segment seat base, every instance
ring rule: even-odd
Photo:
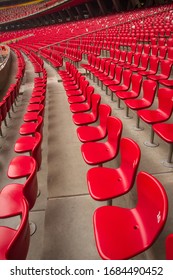
[[[150,147],[155,147],[159,146],[159,143],[155,142],[156,143],[152,143],[148,141],[145,141],[144,144],[145,146]]]

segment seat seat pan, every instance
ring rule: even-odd
[[[21,153],[26,152],[27,152],[31,151],[36,143],[35,138],[36,137],[24,136],[20,138],[16,141],[14,148],[15,152]]]
[[[128,189],[129,184],[121,173],[120,169],[115,169],[104,167],[96,167],[90,169],[87,174],[87,179],[89,192],[92,197],[96,200],[104,201],[112,198],[117,197],[128,192],[129,188]]]
[[[33,134],[36,130],[38,124],[33,122],[26,122],[28,123],[24,123],[21,125],[19,133],[22,135],[26,135]]]
[[[138,96],[138,93],[137,93],[133,91],[117,91],[116,94],[118,97],[122,99],[135,98]]]
[[[30,112],[39,111],[40,109],[40,104],[29,104],[27,107],[27,111]]]
[[[112,86],[113,85],[109,86],[109,89],[114,92],[117,91],[129,90],[127,89],[129,88],[125,85],[118,85]]]
[[[166,120],[167,120],[167,116],[158,110],[139,110],[137,113],[141,119],[150,124],[160,122]]]
[[[159,84],[160,83],[165,86],[167,86],[170,87],[168,86],[173,87],[173,80],[159,80]]]
[[[74,90],[66,91],[66,94],[68,97],[73,96],[77,96],[82,95],[82,91],[80,89],[78,90]]]
[[[77,134],[80,141],[83,142],[95,141],[103,139],[106,135],[106,130],[101,129],[101,127],[100,126],[95,127],[91,126],[82,126],[77,128]]]
[[[103,259],[119,260],[124,259],[128,259],[138,254],[148,247],[147,242],[148,240],[146,232],[141,232],[145,229],[141,223],[140,225],[139,214],[136,210],[131,210],[126,208],[122,208],[114,206],[104,206],[99,208],[95,211],[93,219],[94,221],[94,225],[95,237],[97,241],[97,247],[100,254]],[[140,237],[146,234],[146,242]]]
[[[80,112],[82,112],[90,110],[90,106],[91,107],[88,103],[78,103],[76,104],[71,104],[70,107],[71,112],[75,113]]]
[[[96,121],[96,120],[95,116],[91,113],[77,113],[78,114],[74,114],[72,117],[73,121],[76,125],[83,125],[92,123]]]
[[[26,122],[35,121],[38,119],[38,112],[27,112],[29,113],[25,113],[23,120]]]
[[[165,141],[169,143],[173,143],[173,124],[171,123],[157,123],[159,124],[154,124],[153,126],[153,130]]]
[[[16,157],[12,159],[9,165],[8,172],[8,177],[13,179],[18,178],[25,177],[29,176],[32,172],[33,168],[33,164],[35,166],[36,163],[35,162],[34,158],[33,158],[29,156],[23,155],[24,156],[19,155],[21,156],[16,156]]]
[[[149,101],[140,99],[129,99],[131,100],[126,100],[125,102],[128,107],[134,110],[137,110],[149,107],[151,105]]]
[[[68,99],[68,103],[72,104],[75,103],[81,103],[85,101],[86,99],[87,98],[83,95],[77,95],[79,96],[75,95],[77,96],[69,96]]]
[[[109,161],[116,157],[117,152],[118,148],[112,149],[108,142],[104,143],[96,142],[98,143],[92,142],[87,142],[89,143],[84,143],[81,147],[81,149],[82,155],[86,163],[91,165],[95,165]],[[116,146],[116,143],[115,144]]]
[[[0,260],[6,260],[7,258],[6,253],[8,250],[9,245],[14,238],[16,234],[16,230],[11,228],[7,227],[0,226],[0,240],[4,241],[0,243]]]

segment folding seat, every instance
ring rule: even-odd
[[[168,200],[166,192],[162,184],[153,176],[145,172],[140,172],[137,176],[137,205],[133,208],[127,208],[115,206],[103,206],[96,209],[93,216],[93,220],[95,237],[98,252],[103,259],[116,260],[123,260],[132,258],[152,246],[152,245],[162,231],[166,222],[168,213]]]
[[[120,100],[130,99],[135,98],[139,96],[141,90],[142,80],[142,76],[137,74],[132,74],[131,79],[131,89],[127,91],[116,91],[115,93],[118,99],[118,103],[117,108],[120,109],[121,109],[120,104]]]
[[[40,169],[42,159],[41,150],[42,137],[41,133],[37,132],[36,132],[32,135],[34,136],[23,136],[17,139],[14,147],[14,151],[17,153],[25,153],[29,152],[30,156],[31,156],[36,160],[37,164],[38,170]]]
[[[122,74],[122,80],[120,85],[110,85],[108,86],[110,91],[111,91],[111,100],[113,100],[113,97],[116,93],[116,91],[125,91],[129,89],[131,81],[131,77],[132,73],[130,70],[124,70]]]
[[[42,116],[38,116],[36,120],[32,122],[33,121],[24,123],[20,126],[19,134],[20,132],[20,135],[28,135],[32,134],[32,135],[36,133],[34,132],[38,132],[42,134],[43,126],[43,118]]]
[[[119,143],[121,136],[122,132],[122,128],[123,126],[121,120],[117,118],[112,116],[108,116],[107,119],[107,139],[103,142],[89,142],[82,144],[81,148],[81,152],[84,160],[87,164],[92,165],[98,165],[102,166],[102,164],[113,159],[117,156],[119,148]]]
[[[129,113],[129,108],[136,111],[142,109],[150,107],[153,103],[156,92],[157,84],[155,81],[149,80],[144,80],[142,85],[143,93],[143,94],[142,98],[138,99],[127,99],[125,100],[126,108],[126,118],[130,118]],[[140,130],[143,129],[139,127],[139,122],[140,120],[137,114],[137,119],[136,130]]]
[[[143,75],[141,76],[153,75],[151,74],[155,75],[157,73],[159,65],[159,59],[155,56],[150,56],[149,61],[149,65],[148,70],[144,70],[146,71],[142,70],[138,71],[138,74]]]
[[[172,159],[173,147],[173,124],[171,123],[166,123],[162,122],[164,123],[159,123],[153,124],[152,128],[155,133],[163,140],[169,144],[169,151],[167,160],[165,160],[163,161],[163,165],[167,167],[173,167]]]
[[[173,260],[173,235],[171,232],[166,238],[165,244],[166,254],[166,260]]]
[[[158,91],[158,108],[155,110],[148,110],[146,109],[140,110],[139,109],[137,113],[140,119],[149,124],[152,125],[158,123],[163,122],[169,119],[172,113],[173,109],[173,92],[171,89],[167,88],[160,88]],[[154,147],[159,145],[156,143],[154,143],[154,132],[151,125],[151,128],[150,142],[146,141],[145,140],[144,144],[149,147]]]
[[[140,161],[141,153],[138,144],[129,138],[122,138],[120,141],[120,163],[118,168],[99,167],[94,167],[87,171],[87,181],[89,193],[93,199],[101,201],[107,200],[107,205],[112,205],[112,199],[125,194],[133,187],[136,176],[138,166]]]
[[[80,141],[82,142],[86,142],[97,141],[103,139],[107,134],[107,126],[106,128],[107,122],[107,118],[110,114],[111,116],[111,108],[109,105],[105,104],[100,104],[99,107],[99,124],[96,126],[86,125],[86,126],[84,125],[77,128],[77,135]]]
[[[92,86],[88,86],[86,92],[87,98],[85,102],[79,103],[74,103],[70,105],[70,109],[72,113],[77,113],[81,112],[88,111],[91,109],[92,103],[92,95],[94,92],[94,88]]]
[[[72,121],[73,119],[74,124],[79,125],[85,125],[96,122],[98,118],[99,105],[101,101],[101,96],[98,94],[92,94],[92,107],[90,111],[89,112],[85,112],[77,113],[72,116]]]
[[[160,64],[160,69],[161,67],[160,74],[155,74],[157,75],[151,74],[152,75],[147,75],[147,78],[150,79],[157,81],[161,79],[164,79],[165,80],[169,78],[171,72],[172,66],[172,62],[168,60],[162,60]]]
[[[13,192],[13,185],[10,185],[12,192],[7,192],[5,187],[1,190],[0,195],[0,220],[2,221],[7,218],[12,219],[20,215],[20,223],[17,229],[12,228],[9,226],[0,226],[0,260],[25,260],[29,249],[30,239],[30,231],[28,219],[28,212],[29,212],[27,200],[22,195],[18,195]]]
[[[146,54],[142,54],[140,58],[140,62],[138,66],[136,67],[130,66],[130,67],[129,69],[134,72],[143,71],[145,71],[148,67],[149,60],[149,56]]]
[[[78,103],[85,102],[87,98],[87,88],[89,84],[90,83],[86,80],[85,79],[81,86],[81,95],[73,95],[68,97],[68,103],[72,104],[74,103]]]

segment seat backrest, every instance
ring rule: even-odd
[[[91,111],[92,114],[95,118],[96,120],[98,118],[98,114],[99,110],[98,110],[101,99],[101,98],[100,94],[94,94],[96,93],[92,94],[92,113]]]
[[[141,89],[142,81],[142,76],[137,74],[132,74],[131,79],[131,90],[137,94],[139,95]]]
[[[119,49],[115,49],[114,58],[115,59],[119,60],[120,56],[120,50]]]
[[[147,68],[149,60],[149,56],[146,54],[142,54],[141,57],[141,66]]]
[[[136,53],[135,52],[134,56],[133,60],[134,59],[133,63],[137,66],[139,65],[140,61],[141,53]]]
[[[108,116],[107,121],[107,126],[108,138],[107,142],[112,146],[114,150],[117,150],[117,147],[119,147],[119,142],[121,137],[123,125],[121,120],[120,119],[115,117],[116,116]]]
[[[119,66],[116,66],[114,80],[119,81],[120,84],[122,77],[123,68]]]
[[[110,61],[106,61],[105,63],[105,67],[104,74],[107,75],[109,74],[110,66],[111,62]]]
[[[9,165],[7,175],[8,173],[8,177],[13,179],[22,178],[26,177],[27,178],[24,184],[23,191],[23,193],[28,202],[29,206],[29,209],[31,209],[34,205],[37,195],[38,188],[37,177],[37,169],[38,169],[36,160],[33,157],[29,156],[20,156],[13,158]]]
[[[149,103],[151,106],[152,104],[153,103],[156,92],[157,87],[157,83],[156,81],[148,80],[144,80],[142,85],[143,89],[143,99]]]
[[[148,54],[149,55],[151,47],[149,44],[144,44],[143,51],[144,54]]]
[[[94,92],[94,87],[92,86],[88,86],[86,90],[87,97],[87,101],[90,106],[92,102],[92,95]]]
[[[150,56],[149,63],[150,67],[149,65],[150,68],[148,68],[156,73],[158,69],[159,64],[159,60],[158,57],[154,56]]]
[[[167,59],[173,60],[173,47],[168,47],[168,52]]]
[[[43,124],[43,117],[42,116],[38,116],[37,119],[36,133],[37,132],[38,132],[42,134]]]
[[[158,91],[158,109],[163,113],[165,114],[165,118],[167,118],[164,120],[168,119],[170,116],[172,112],[173,108],[173,90],[169,88],[160,88]]]
[[[122,74],[123,84],[129,87],[131,80],[132,72],[129,70],[124,70]]]
[[[99,113],[100,127],[105,130],[106,130],[107,122],[107,117],[111,115],[111,111],[112,111],[111,107],[107,104],[100,104],[99,109]]]
[[[123,181],[124,189],[124,191],[129,191],[133,186],[136,176],[138,166],[140,161],[141,155],[141,153],[140,148],[136,142],[129,138],[122,138],[120,141],[120,152],[121,160],[119,170],[121,170],[122,178],[119,179]]]
[[[38,171],[40,168],[41,163],[42,159],[42,155],[41,148],[42,137],[41,133],[37,132],[36,131],[34,136],[33,136],[35,139],[35,144],[32,150],[31,155],[36,161],[37,163]]]
[[[112,79],[114,78],[115,74],[116,64],[112,63],[110,65],[109,78]]]
[[[166,260],[173,260],[173,234],[169,234],[166,238],[165,248],[166,250]]]
[[[100,57],[96,57],[96,62],[94,68],[99,69],[100,68],[101,58]]]
[[[0,206],[1,204],[0,211],[0,218],[13,217],[20,215],[20,219],[21,218],[19,227],[15,230],[16,229],[11,229],[4,226],[0,228],[1,241],[0,252],[0,259],[3,260],[24,260],[26,259],[29,247],[30,239],[30,232],[28,218],[29,220],[28,213],[29,213],[28,204],[26,200],[23,196],[17,196],[13,197],[13,191],[10,196],[8,192],[7,196],[3,190],[0,194]],[[11,239],[8,244],[4,244],[5,246],[3,247],[3,242],[5,242],[6,236],[5,237],[7,229],[7,234],[9,230],[13,231],[13,234],[11,235]],[[3,236],[4,234],[4,238],[3,240]]]
[[[134,53],[131,51],[130,50],[127,54],[126,61],[127,62],[131,64],[133,59]]]
[[[166,221],[168,212],[168,200],[166,192],[164,188],[160,182],[153,176],[145,172],[140,172],[137,176],[137,186],[138,200],[137,205],[135,210],[137,219],[137,221],[142,229],[141,236],[143,236],[143,242],[145,248],[149,247],[155,240],[159,234],[162,230]],[[138,230],[138,224],[133,226]]]
[[[161,63],[160,68],[161,66],[161,74],[163,74],[168,77],[170,76],[172,66],[172,62],[169,60],[162,60]]]

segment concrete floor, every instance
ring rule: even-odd
[[[86,181],[86,172],[90,167],[84,161],[81,154],[80,149],[81,144],[76,135],[76,127],[72,121],[72,116],[64,89],[56,70],[45,63],[45,67],[48,74],[48,79],[46,101],[42,149],[43,157],[41,168],[38,174],[39,189],[41,190],[41,194],[38,198],[34,207],[30,213],[30,220],[34,221],[37,225],[37,231],[31,238],[30,246],[28,254],[28,260],[40,259],[75,260],[96,260],[100,258],[96,248],[93,231],[92,216],[95,209],[100,206],[106,204],[106,202],[98,202],[93,200],[88,193]],[[149,136],[150,130],[149,126],[141,122],[144,129],[143,131],[136,131],[132,128],[136,125],[136,113],[130,112],[133,117],[132,119],[124,119],[125,110],[116,110],[117,104],[115,101],[111,101],[110,97],[87,76],[91,85],[94,85],[95,91],[101,95],[101,102],[109,104],[112,108],[112,115],[119,117],[123,123],[123,132],[122,137],[129,137],[135,140],[139,145],[141,149],[141,161],[139,166],[139,170],[147,171],[152,174],[162,182],[168,195],[169,203],[169,213],[166,225],[163,231],[156,242],[150,249],[133,259],[165,259],[165,253],[164,244],[166,236],[173,231],[173,204],[172,200],[173,194],[172,181],[173,169],[164,167],[161,161],[167,157],[168,149],[168,145],[158,138],[156,138],[160,145],[156,148],[148,148],[143,143]],[[34,74],[32,64],[26,58],[26,79],[23,97],[15,111],[12,115],[12,119],[8,120],[9,124],[7,129],[4,125],[2,129],[6,136],[1,140],[1,158],[0,162],[1,176],[1,188],[5,185],[12,181],[7,178],[6,173],[10,159],[17,155],[13,150],[14,143],[19,136],[19,127],[23,121],[22,117],[25,112],[28,100],[32,91]],[[114,199],[113,204],[125,207],[133,207],[137,200],[135,184],[133,189],[127,194],[119,198]],[[118,156],[116,159],[105,164],[105,166],[116,167],[119,161]],[[13,55],[13,73],[15,73],[15,58]],[[17,224],[17,219],[9,222],[14,226]],[[157,98],[154,105],[157,106]],[[0,221],[0,225],[5,222]],[[82,68],[81,72],[85,72]]]

